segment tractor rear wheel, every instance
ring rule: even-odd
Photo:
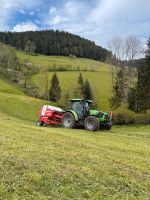
[[[76,122],[74,117],[72,113],[68,112],[67,112],[63,115],[62,122],[62,127],[65,128],[75,128],[76,126]]]
[[[99,130],[99,122],[98,118],[97,118],[93,116],[88,116],[84,121],[84,126],[86,130],[91,131],[95,131]]]

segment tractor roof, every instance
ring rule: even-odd
[[[85,101],[89,103],[93,103],[92,102],[91,100],[79,99],[70,99],[71,103],[72,102]]]

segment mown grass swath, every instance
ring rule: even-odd
[[[68,130],[60,128],[38,128],[24,120],[19,119],[3,113],[1,113],[0,129],[1,145],[1,189],[0,191],[2,199],[62,199],[129,199],[150,199],[150,149],[150,140],[149,133],[150,131],[150,126],[114,127],[111,132],[101,132],[93,133],[82,130]]]

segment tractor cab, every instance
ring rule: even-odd
[[[89,114],[89,110],[90,110],[92,106],[92,102],[91,100],[77,99],[71,99],[70,102],[70,109],[75,111],[80,119]]]

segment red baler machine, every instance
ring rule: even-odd
[[[46,105],[45,105],[41,107],[38,114],[39,118],[39,119],[36,124],[37,124],[37,126],[55,125],[59,125],[61,124],[61,120],[63,116],[64,110],[63,110],[60,108],[52,106]]]

